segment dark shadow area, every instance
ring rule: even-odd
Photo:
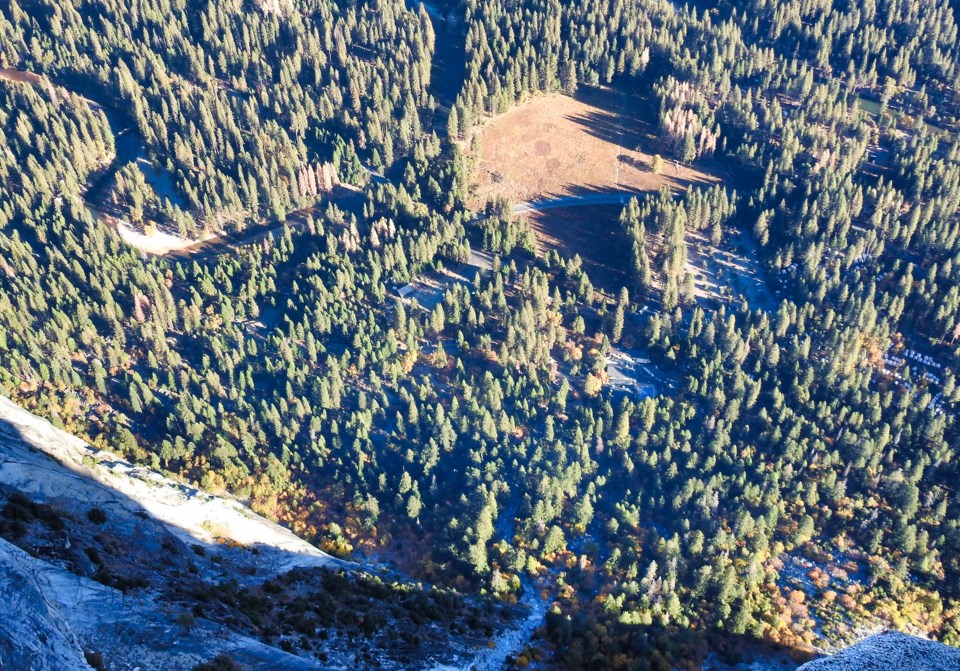
[[[616,158],[622,163],[631,166],[638,170],[649,170],[650,168],[648,164],[632,156],[625,154],[621,154]]]
[[[564,258],[569,259],[578,254],[582,258],[583,267],[594,286],[605,294],[615,297],[622,286],[630,286],[628,248],[623,243],[618,221],[622,208],[618,205],[600,205],[591,207],[557,209],[531,213],[526,216],[537,235],[538,244],[542,251],[555,250]]]
[[[431,67],[429,91],[439,105],[438,113],[434,119],[435,123],[445,119],[462,88],[466,73],[466,38],[465,27],[457,5],[441,1],[436,2],[416,0],[407,0],[407,6],[411,11],[418,12],[422,3],[426,11],[434,31],[435,47]]]
[[[595,112],[567,117],[583,126],[591,135],[630,150],[636,150],[641,143],[656,143],[659,108],[652,96],[642,96],[636,93],[640,85],[628,79],[621,79],[609,86],[599,87],[582,86],[574,96],[575,99],[596,108]]]
[[[609,143],[614,144],[629,150],[647,150],[664,151],[652,131],[644,133],[638,132],[632,121],[609,111],[604,111],[573,115],[564,117],[581,125],[590,135]]]
[[[551,201],[565,199],[586,199],[604,196],[614,196],[621,195],[636,196],[642,198],[646,196],[649,192],[634,188],[628,187],[622,187],[615,189],[604,185],[592,184],[586,184],[568,183],[563,185],[564,192],[551,192],[534,202]]]
[[[528,202],[532,205],[545,205],[552,209],[563,207],[580,207],[590,205],[608,205],[624,203],[631,197],[641,199],[657,195],[657,191],[651,191],[628,185],[621,185],[615,188],[609,186],[596,184],[568,183],[562,185],[563,191],[552,191],[545,194],[533,201]],[[665,184],[675,196],[679,196],[693,186],[707,187],[696,181],[681,179],[667,179]],[[519,208],[524,203],[516,203]]]
[[[582,86],[574,96],[576,100],[593,106],[596,111],[564,117],[578,124],[591,136],[620,147],[628,152],[639,152],[652,156],[658,154],[664,159],[664,168],[661,174],[671,182],[671,189],[688,188],[695,184],[710,185],[704,181],[679,178],[680,168],[695,170],[712,179],[738,189],[756,187],[762,175],[755,168],[744,169],[740,166],[732,166],[727,162],[711,159],[698,160],[692,164],[685,164],[678,161],[659,137],[659,103],[652,94],[641,95],[638,91],[649,91],[652,82],[646,74],[642,81],[620,78],[609,86],[601,87]],[[622,163],[642,172],[650,172],[650,165],[625,152],[617,157]]]
[[[817,655],[790,646],[756,639],[749,635],[732,633],[715,626],[700,629],[658,625],[629,624],[592,612],[581,612],[568,616],[558,613],[548,615],[545,636],[559,652],[563,668],[592,669],[614,668],[609,661],[620,656],[630,659],[640,659],[646,662],[641,668],[655,670],[678,669],[701,669],[705,671],[793,671]],[[574,569],[569,572],[569,579],[579,587],[586,587],[591,578]],[[605,627],[602,641],[584,634],[596,626],[598,620]]]
[[[365,198],[362,191],[337,186],[325,200],[315,206],[292,212],[280,223],[274,222],[250,226],[234,232],[221,234],[204,241],[199,241],[192,245],[165,255],[169,259],[179,261],[205,261],[220,255],[234,253],[241,247],[253,244],[280,234],[286,227],[299,228],[306,226],[311,217],[319,217],[328,203],[333,203],[342,210],[360,215]]]

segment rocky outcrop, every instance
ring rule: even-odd
[[[0,671],[90,671],[84,652],[102,656],[112,671],[187,669],[223,653],[250,669],[321,671],[327,666],[266,644],[241,632],[202,618],[177,619],[190,609],[190,602],[177,605],[178,594],[213,588],[223,583],[256,584],[291,569],[345,565],[233,499],[208,494],[86,444],[0,396],[0,504],[8,538],[0,537]]]
[[[812,661],[800,667],[799,671],[960,671],[960,650],[943,644],[895,632],[887,632],[872,636],[831,656]]]
[[[0,650],[0,669],[24,671],[90,671],[73,631],[61,615],[56,604],[49,601],[44,593],[46,586],[42,574],[37,572],[34,559],[25,552],[0,538]]]
[[[338,561],[284,528],[256,514],[236,500],[211,494],[175,481],[151,469],[134,465],[112,453],[96,450],[82,440],[63,431],[5,398],[0,397],[0,482],[41,500],[65,499],[103,507],[114,518],[136,524],[145,516],[162,524],[183,542],[209,544],[222,548],[227,544],[257,549],[257,564],[276,573],[298,567],[338,565]]]

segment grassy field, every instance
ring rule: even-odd
[[[490,121],[479,130],[480,152],[472,181],[472,205],[479,205],[494,196],[505,197],[516,202],[554,196],[578,195],[595,191],[623,190],[654,191],[665,185],[673,189],[683,189],[693,184],[707,186],[719,182],[722,175],[705,166],[678,164],[667,158],[661,175],[651,171],[653,156],[664,151],[656,136],[657,126],[656,111],[649,101],[639,96],[607,87],[582,89],[575,97],[553,94],[539,96]]]

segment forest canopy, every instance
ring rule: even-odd
[[[215,491],[228,491],[327,550],[344,556],[387,555],[418,578],[514,600],[541,580],[552,601],[540,645],[558,668],[667,669],[741,636],[808,650],[880,622],[960,644],[960,510],[956,372],[960,356],[960,161],[956,22],[950,3],[882,0],[851,4],[761,0],[676,4],[661,0],[473,0],[406,7],[400,0],[222,2],[9,0],[0,17],[0,392],[97,444]],[[659,164],[709,165],[730,176],[718,185],[630,194],[609,233],[622,251],[622,286],[603,291],[579,254],[545,250],[536,231],[505,202],[467,210],[478,125],[543,93],[570,94],[610,86],[649,101]],[[769,305],[731,288],[705,297],[690,260],[731,248],[748,240]],[[148,256],[121,241],[117,221],[189,238],[264,230],[255,240],[193,255]],[[659,376],[656,394],[619,394],[611,382],[611,360],[631,351]],[[450,107],[439,104],[437,51],[452,46],[463,62],[463,79]],[[118,165],[130,136],[140,148]]]

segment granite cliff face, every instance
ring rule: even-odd
[[[259,606],[274,614],[270,602],[316,594],[325,571],[358,568],[331,557],[234,500],[202,492],[92,447],[0,397],[0,612],[0,671],[90,671],[95,666],[116,671],[187,669],[224,654],[246,669],[313,670],[366,667],[374,658],[354,657],[356,639],[344,636],[339,654],[332,633],[321,655],[308,655],[287,638],[285,648],[262,638],[226,605],[248,588],[266,600]],[[960,650],[898,633],[877,634],[836,654],[799,667],[803,671],[960,671]],[[494,644],[480,652],[455,637],[437,638],[435,647],[399,661],[383,653],[383,642],[369,644],[380,668],[499,668],[505,655],[492,654],[522,645],[542,619],[546,603],[531,596],[532,603],[519,623],[496,632]],[[358,586],[339,572],[341,585],[349,592]],[[269,594],[255,591],[270,584]]]
[[[0,671],[149,671],[186,670],[222,656],[246,671],[318,671],[347,668],[499,668],[507,654],[523,644],[542,620],[547,603],[532,595],[520,608],[413,584],[395,572],[333,558],[284,528],[256,514],[237,500],[204,492],[95,448],[0,396]],[[458,624],[477,621],[477,632]]]
[[[45,592],[48,587],[30,555],[0,538],[0,643],[0,668],[27,671],[89,671],[91,667],[86,662],[73,630],[61,615],[58,607],[47,599]]]
[[[0,538],[0,671],[67,671],[92,669],[85,658],[109,660],[109,669],[190,668],[219,654],[227,654],[253,668],[304,669],[329,668],[262,642],[236,629],[190,615],[191,594],[228,582],[250,586],[295,569],[347,566],[234,500],[202,492],[90,446],[0,396],[0,499],[2,534]]]
[[[960,671],[960,649],[955,648],[931,641],[892,631],[871,636],[860,642],[830,656],[812,661],[800,667],[797,671]]]

